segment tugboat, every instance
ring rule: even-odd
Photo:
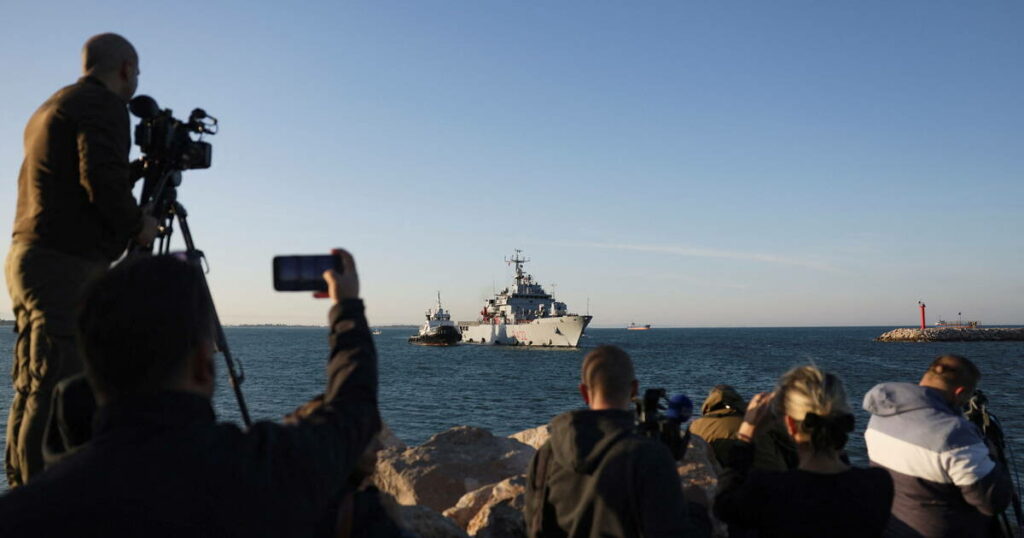
[[[408,341],[412,344],[430,346],[452,346],[458,344],[462,337],[458,327],[451,320],[450,315],[442,306],[439,291],[436,309],[426,311],[426,320],[424,324],[419,330],[419,334],[409,337]]]
[[[521,250],[516,249],[513,258],[504,260],[514,267],[514,282],[486,302],[477,321],[459,321],[463,342],[478,344],[547,347],[577,347],[592,317],[568,312],[566,303],[556,301],[552,295],[547,293],[532,277],[523,270],[523,265],[530,260],[521,257]]]
[[[636,331],[650,330],[652,328],[650,324],[640,325],[634,324],[636,323],[631,322],[629,326],[626,328],[627,330]]]

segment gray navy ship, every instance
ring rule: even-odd
[[[516,249],[513,257],[504,261],[514,266],[514,282],[487,301],[480,313],[480,319],[476,321],[462,321],[458,323],[463,342],[475,344],[496,345],[516,345],[542,347],[577,347],[592,317],[568,312],[566,304],[558,301],[522,269],[523,265],[530,260],[521,257],[521,250]]]

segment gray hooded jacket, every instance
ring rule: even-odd
[[[981,432],[948,403],[937,390],[908,383],[883,383],[871,389],[864,398],[863,408],[872,415],[864,435],[871,463],[886,468],[893,477],[895,492],[888,534],[892,536],[964,537],[987,536],[992,515],[1003,511],[1010,501],[1012,485],[1007,470],[992,460]]]

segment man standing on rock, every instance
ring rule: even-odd
[[[616,346],[601,346],[588,353],[583,362],[579,390],[589,409],[574,411],[557,416],[550,423],[551,438],[538,450],[530,466],[527,482],[525,514],[529,537],[678,537],[707,536],[709,532],[706,514],[693,514],[701,525],[695,525],[688,510],[674,460],[668,448],[661,443],[638,434],[630,406],[639,389],[630,356]]]
[[[14,394],[8,418],[6,445],[6,474],[11,487],[22,485],[43,469],[42,439],[48,417],[52,390],[60,379],[82,372],[82,363],[74,337],[73,319],[84,285],[101,274],[121,255],[132,238],[141,244],[152,243],[159,223],[140,209],[132,195],[132,180],[129,163],[130,129],[127,105],[137,88],[140,61],[134,47],[120,35],[108,33],[91,37],[82,49],[83,75],[76,83],[59,90],[35,111],[24,130],[24,159],[20,170],[12,245],[6,261],[6,277],[16,321],[17,338],[12,371]]]
[[[907,383],[883,383],[872,388],[864,398],[863,408],[873,415],[864,434],[871,463],[885,468],[892,474],[895,491],[887,536],[970,537],[990,536],[992,517],[1006,508],[1012,496],[1012,485],[1007,469],[992,459],[985,437],[960,411],[973,395],[981,376],[979,369],[969,360],[959,355],[943,355],[933,361],[918,385]]]

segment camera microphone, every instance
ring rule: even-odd
[[[144,120],[152,118],[156,116],[160,113],[160,109],[156,101],[152,97],[145,95],[139,95],[130,101],[129,108],[132,114]]]

